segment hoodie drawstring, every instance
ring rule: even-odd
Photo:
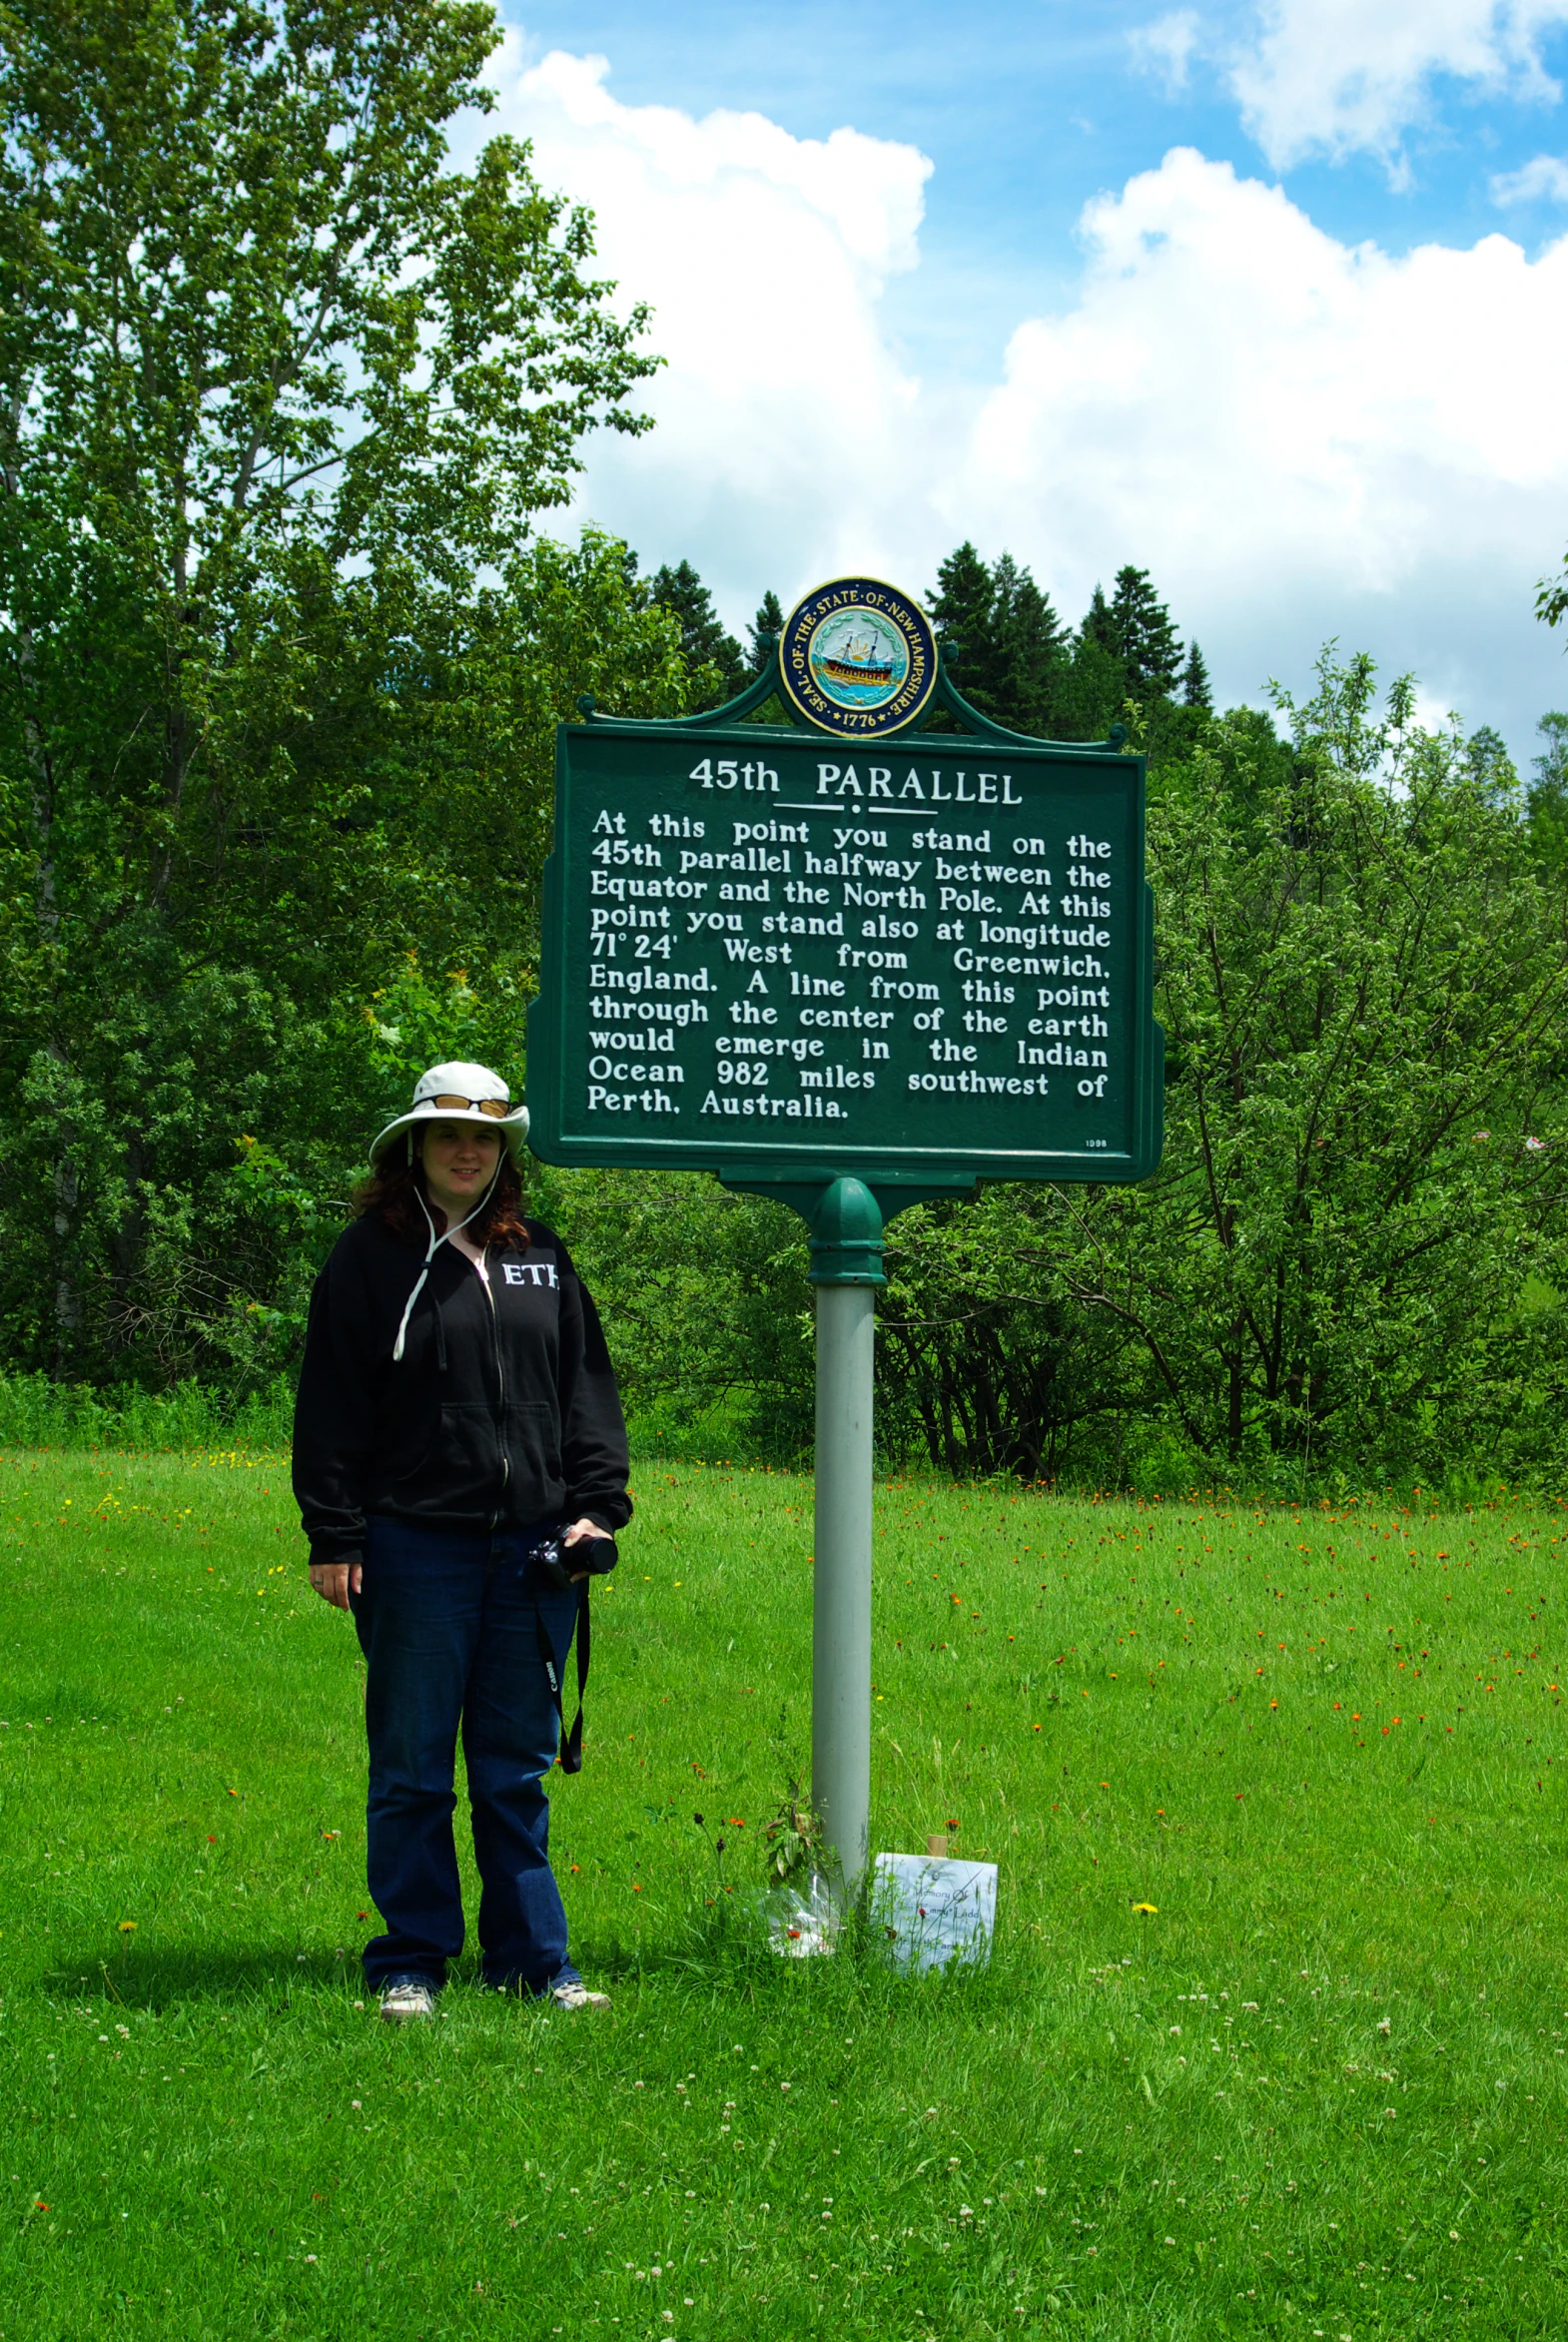
[[[423,1195],[415,1185],[414,1191],[429,1228],[429,1241],[421,1270],[404,1307],[392,1354],[394,1362],[400,1361],[404,1352],[405,1335],[413,1307],[427,1279],[435,1251],[479,1212],[487,1202],[499,1176],[503,1155],[498,1158],[492,1178],[483,1194],[464,1218],[437,1235]],[[437,1336],[439,1364],[443,1370],[446,1364],[443,1327],[437,1307]]]

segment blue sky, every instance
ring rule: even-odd
[[[687,0],[678,8],[600,1],[507,10],[515,32],[501,78],[504,126],[535,135],[543,176],[594,206],[606,258],[628,293],[655,301],[659,431],[596,453],[581,510],[630,535],[650,561],[690,553],[735,622],[770,583],[788,599],[833,566],[879,565],[918,586],[959,535],[1028,559],[1074,618],[1091,583],[1129,558],[1149,565],[1231,696],[1255,698],[1268,673],[1303,684],[1314,644],[1332,633],[1422,674],[1433,702],[1500,725],[1527,759],[1535,715],[1568,698],[1559,644],[1531,619],[1531,588],[1568,542],[1560,405],[1518,377],[1563,377],[1568,206],[1568,0],[1264,0],[1166,10],[1114,0],[984,8],[810,0],[786,10]],[[880,451],[877,482],[838,458],[839,426]],[[771,372],[719,349],[739,324],[769,349]],[[779,446],[796,425],[818,459]]]

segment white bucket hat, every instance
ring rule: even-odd
[[[416,1082],[410,1111],[388,1125],[372,1143],[370,1154],[373,1165],[394,1139],[430,1121],[469,1123],[501,1133],[514,1160],[519,1154],[530,1123],[526,1106],[511,1107],[508,1085],[491,1070],[475,1063],[449,1061],[427,1069]]]

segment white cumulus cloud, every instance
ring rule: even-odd
[[[911,148],[847,131],[800,141],[760,115],[689,115],[616,101],[601,62],[553,55],[530,67],[513,54],[502,81],[501,123],[533,139],[541,179],[595,209],[602,271],[655,309],[652,342],[668,364],[648,390],[659,427],[639,441],[598,436],[577,509],[621,533],[651,562],[690,556],[737,627],[771,585],[786,602],[826,576],[864,568],[920,589],[962,537],[1028,562],[1070,621],[1125,561],[1149,567],[1181,628],[1201,642],[1222,696],[1255,698],[1270,672],[1297,683],[1327,636],[1419,673],[1437,701],[1498,725],[1527,756],[1535,715],[1568,697],[1558,640],[1533,623],[1533,585],[1568,543],[1568,441],[1561,429],[1561,384],[1568,375],[1568,238],[1531,259],[1505,236],[1395,256],[1327,236],[1281,192],[1182,149],[1086,208],[1082,281],[1057,313],[1019,322],[999,381],[982,390],[912,376],[885,330],[881,293],[894,272],[916,269],[927,161]]]
[[[954,523],[1040,562],[1075,598],[1118,557],[1148,565],[1228,675],[1250,660],[1248,684],[1333,633],[1423,668],[1428,685],[1483,712],[1487,695],[1549,689],[1550,647],[1529,625],[1531,584],[1568,535],[1568,446],[1560,427],[1561,384],[1568,366],[1568,239],[1534,260],[1495,234],[1466,251],[1430,245],[1399,259],[1327,237],[1281,193],[1180,149],[1085,213],[1088,271],[1075,309],[1022,325],[943,499]]]
[[[513,47],[501,54],[499,125],[532,138],[540,181],[590,204],[597,217],[598,266],[655,313],[652,341],[667,368],[643,392],[658,427],[651,441],[601,440],[595,454],[592,505],[655,561],[724,539],[729,556],[712,567],[721,592],[749,575],[760,584],[855,556],[899,492],[899,453],[919,392],[879,329],[878,299],[889,276],[915,267],[929,161],[915,149],[842,128],[824,140],[797,139],[760,114],[719,111],[698,120],[669,107],[621,105],[606,88],[606,60],[552,53],[528,68]]]
[[[1568,0],[1263,0],[1254,32],[1235,53],[1229,77],[1248,129],[1277,169],[1316,153],[1336,159],[1360,150],[1380,155],[1397,171],[1400,136],[1428,107],[1432,81],[1442,75],[1512,95],[1545,98],[1559,94],[1542,63],[1540,44],[1544,31],[1568,20]]]

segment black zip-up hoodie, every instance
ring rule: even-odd
[[[488,1284],[453,1244],[440,1244],[408,1321],[401,1360],[392,1357],[402,1312],[422,1266],[422,1254],[367,1215],[353,1223],[336,1244],[313,1289],[295,1420],[294,1483],[314,1564],[360,1561],[368,1511],[466,1534],[584,1516],[613,1533],[631,1517],[626,1433],[613,1372],[597,1313],[560,1239],[543,1223],[527,1220],[528,1246],[490,1244],[484,1253]]]

